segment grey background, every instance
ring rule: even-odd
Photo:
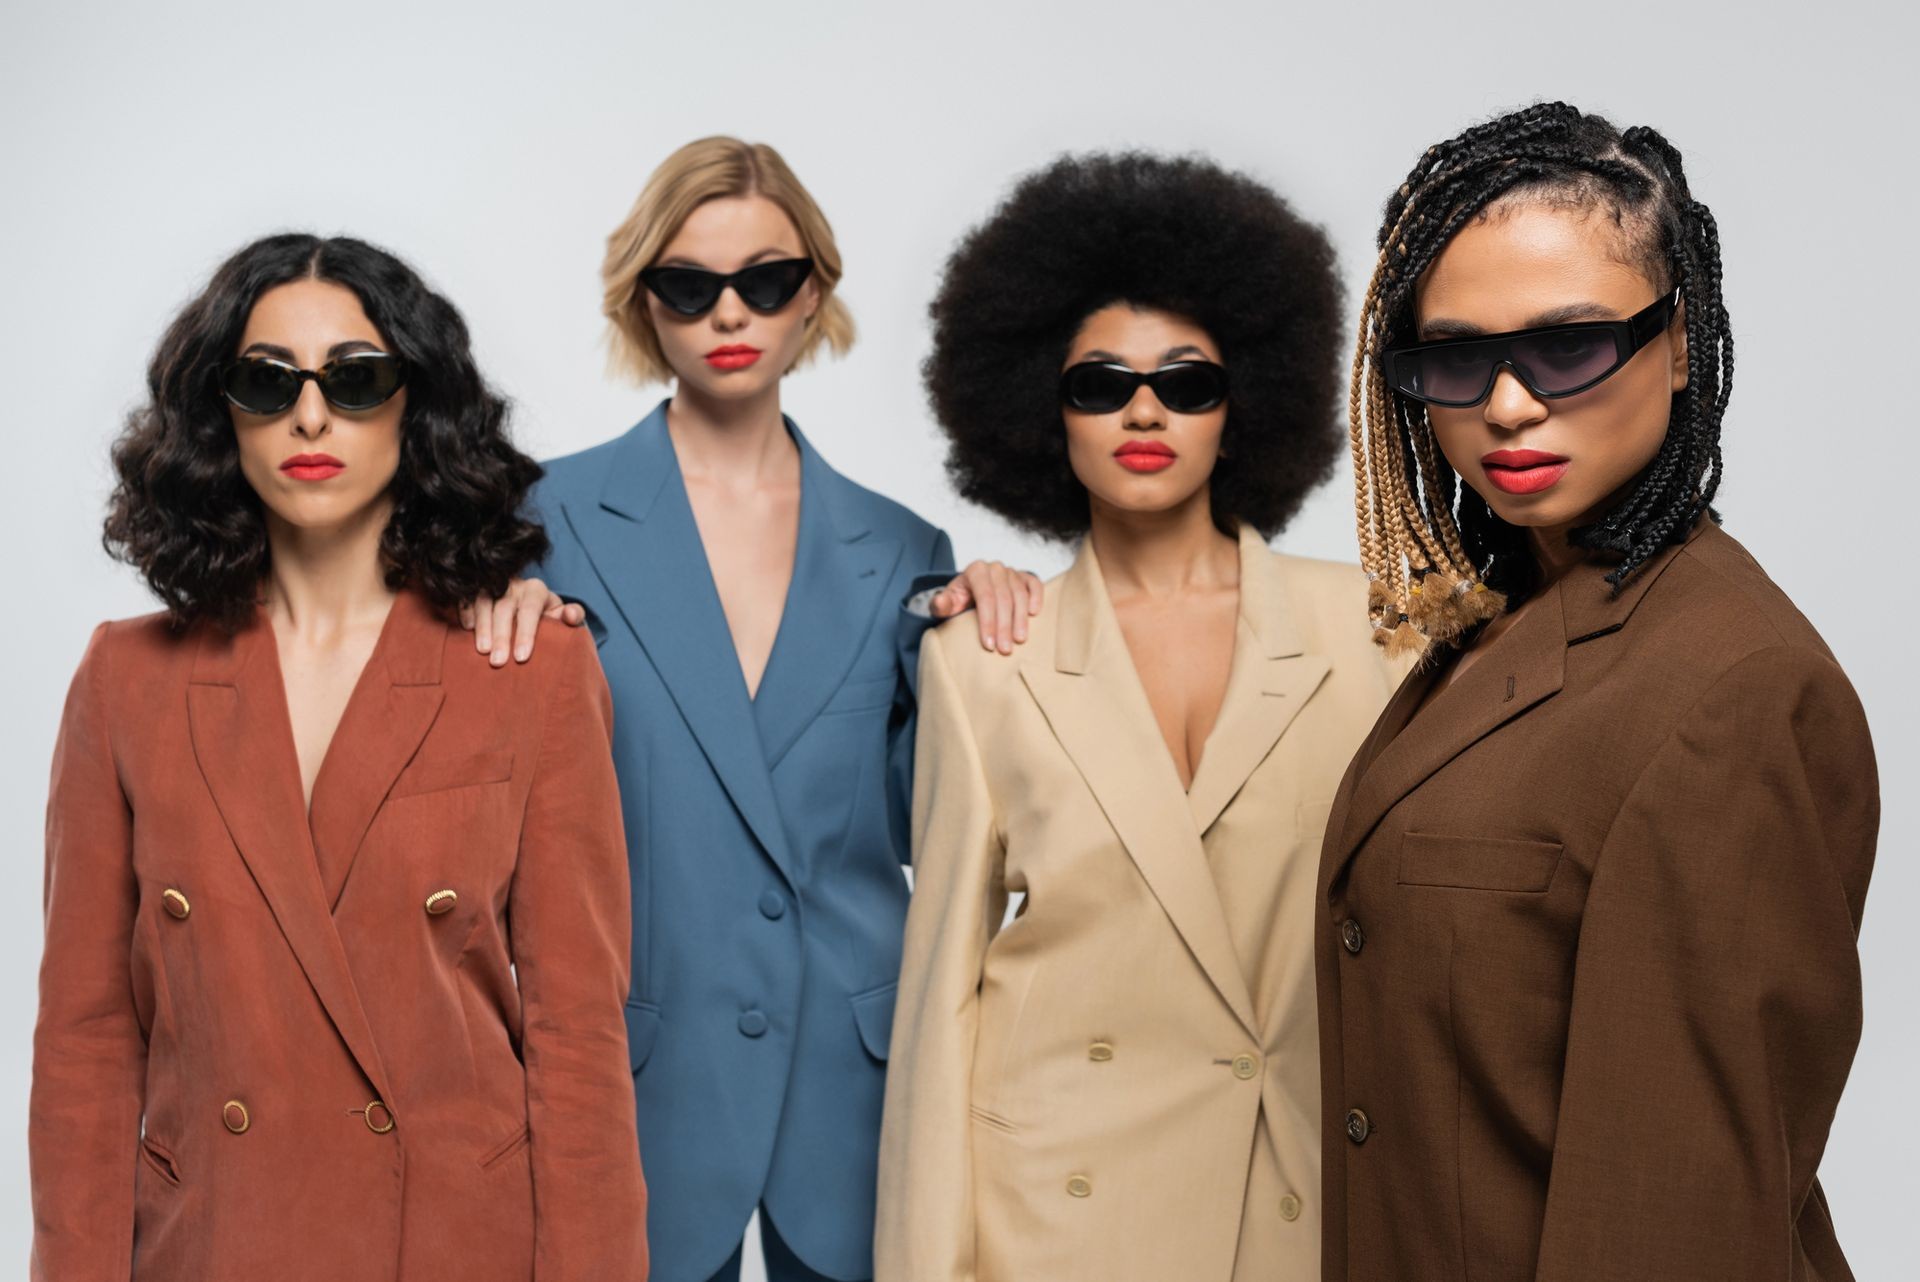
[[[1696,193],[1719,214],[1739,351],[1722,504],[1727,521],[1824,633],[1859,687],[1876,731],[1886,801],[1880,861],[1862,940],[1867,1029],[1822,1171],[1842,1240],[1863,1280],[1911,1276],[1919,1186],[1905,1142],[1916,1046],[1915,766],[1907,669],[1915,623],[1910,506],[1914,168],[1913,15],[1901,4],[1232,3],[705,4],[429,3],[379,5],[5,4],[0,29],[0,403],[7,587],[0,871],[0,1074],[0,1261],[23,1261],[31,1237],[24,1132],[38,953],[43,813],[49,753],[67,680],[96,621],[150,610],[150,598],[98,549],[108,442],[141,392],[144,364],[162,327],[223,256],[252,236],[281,227],[360,234],[407,256],[466,311],[485,370],[516,399],[519,440],[541,457],[582,447],[630,426],[658,396],[604,378],[596,275],[604,240],[658,160],[691,137],[726,131],[778,145],[835,222],[862,340],[848,359],[791,378],[786,405],[838,467],[948,527],[960,552],[1057,571],[1065,551],[1023,541],[950,494],[916,374],[928,338],[923,313],[945,251],[1019,173],[1068,148],[1200,149],[1277,184],[1335,236],[1351,290],[1365,280],[1379,205],[1426,145],[1500,109],[1554,96],[1665,131],[1685,153]],[[1325,488],[1279,542],[1290,551],[1354,559],[1347,477]]]

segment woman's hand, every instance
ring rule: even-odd
[[[518,662],[526,662],[533,652],[539,620],[544,617],[562,621],[572,627],[585,624],[585,608],[578,603],[566,602],[538,579],[513,579],[501,599],[482,595],[459,609],[460,626],[474,632],[478,651],[488,653],[493,667],[505,666],[510,651]]]
[[[1009,656],[1015,646],[1028,640],[1028,620],[1042,609],[1043,585],[1039,577],[1029,572],[1011,570],[1002,563],[976,560],[956,575],[948,585],[933,596],[929,605],[935,619],[947,619],[973,608],[976,612],[982,647]]]

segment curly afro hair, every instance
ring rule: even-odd
[[[1058,384],[1067,350],[1086,318],[1118,302],[1172,312],[1201,325],[1218,345],[1232,378],[1221,457],[1211,480],[1211,512],[1223,531],[1243,521],[1269,538],[1283,528],[1311,489],[1329,476],[1344,439],[1336,420],[1340,294],[1330,242],[1268,187],[1203,159],[1132,153],[1065,156],[1023,179],[993,215],[966,236],[952,255],[931,311],[935,342],[922,369],[933,411],[950,439],[947,467],[961,495],[1027,530],[1059,541],[1077,538],[1089,528],[1089,501],[1069,462]]]

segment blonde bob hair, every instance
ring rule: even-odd
[[[719,198],[761,195],[782,209],[792,221],[815,268],[811,277],[820,291],[820,302],[809,322],[795,365],[807,362],[824,343],[836,356],[847,352],[855,338],[853,317],[834,292],[842,274],[842,264],[830,223],[774,147],[716,135],[688,143],[669,156],[652,174],[627,217],[610,235],[602,271],[603,313],[609,322],[610,367],[639,383],[667,382],[673,378],[653,324],[639,273],[652,264],[698,205]]]

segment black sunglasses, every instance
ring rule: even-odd
[[[672,311],[695,318],[711,310],[729,286],[749,308],[764,313],[776,312],[793,299],[814,270],[814,262],[807,257],[762,262],[727,275],[693,267],[650,267],[639,273],[642,283]]]
[[[353,412],[373,409],[390,399],[405,383],[405,366],[401,359],[388,353],[368,351],[348,354],[327,363],[317,371],[302,369],[271,358],[251,355],[234,360],[218,370],[220,389],[230,403],[248,413],[270,415],[281,413],[295,404],[307,379],[315,381],[326,401],[336,409]]]
[[[1063,372],[1060,385],[1061,400],[1070,408],[1086,413],[1108,413],[1122,409],[1131,401],[1142,383],[1150,387],[1165,409],[1178,413],[1198,413],[1213,409],[1226,400],[1228,389],[1227,370],[1214,362],[1200,360],[1170,362],[1150,372],[1139,372],[1123,364],[1093,361],[1074,364]]]
[[[1536,396],[1549,399],[1570,396],[1591,388],[1621,369],[1635,354],[1670,325],[1681,295],[1677,288],[1626,320],[1570,323],[1488,335],[1399,346],[1383,353],[1383,369],[1388,385],[1401,394],[1432,405],[1467,408],[1488,398],[1500,369],[1509,369]]]

